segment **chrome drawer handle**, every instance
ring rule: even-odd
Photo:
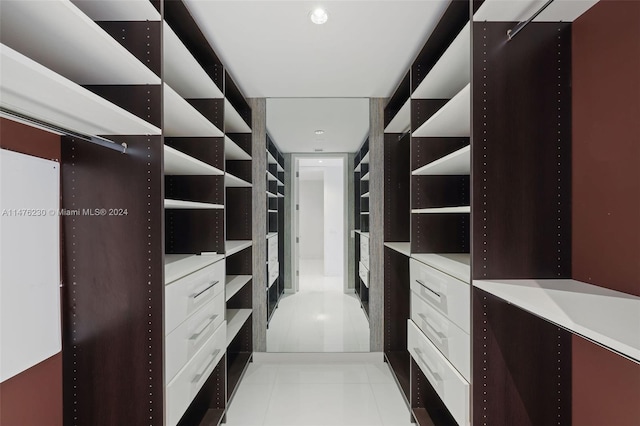
[[[190,296],[192,297],[190,298],[196,299],[197,298],[219,283],[219,281],[214,281],[210,283],[207,286],[201,290],[196,290],[196,292]]]
[[[192,383],[198,383],[205,373],[208,368],[212,365],[220,351],[221,350],[217,349],[210,355],[211,361],[207,362],[205,366],[198,371],[192,380]]]
[[[429,287],[424,282],[420,280],[416,280],[417,283],[419,284],[424,288],[429,291],[433,294],[439,298],[443,297],[442,296],[441,293],[437,292]]]
[[[418,356],[419,359],[429,372],[437,382],[441,382],[442,380],[441,376],[436,372],[431,369],[427,360],[423,357],[423,353],[421,349],[419,348],[414,348],[414,350]]]
[[[421,313],[417,314],[429,328],[442,340],[446,340],[448,339],[447,335],[436,329],[428,320],[428,319],[425,314]]]
[[[210,324],[214,322],[218,315],[216,314],[201,323],[196,329],[194,333],[189,338],[189,340],[195,340],[203,333],[205,329],[207,329]]]

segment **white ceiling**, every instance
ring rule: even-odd
[[[341,98],[320,99],[274,98],[267,100],[267,126],[269,133],[274,141],[283,152],[294,152],[301,153],[314,152],[319,147],[325,152],[355,152],[368,135],[369,125],[369,99]],[[315,134],[315,130],[324,130],[325,134],[319,135]]]

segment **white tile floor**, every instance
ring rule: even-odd
[[[368,359],[363,362],[303,362],[297,363],[289,357],[280,362],[254,362],[250,364],[228,409],[226,420],[226,426],[289,425],[301,426],[322,425],[333,425],[352,426],[361,425],[408,426],[412,424],[409,411],[387,365],[382,362],[374,362]]]
[[[343,282],[341,277],[327,277],[323,275],[321,263],[317,261],[301,261],[300,270],[300,291],[295,294],[284,294],[270,322],[267,332],[267,352],[369,352],[369,325],[355,294],[345,294],[343,290]]]

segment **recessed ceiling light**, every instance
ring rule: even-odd
[[[323,130],[315,130],[314,134],[315,133],[317,135],[321,135],[325,133],[325,131]]]
[[[321,163],[324,161],[320,160],[317,162]]]
[[[320,8],[316,8],[311,12],[310,17],[311,21],[315,24],[321,25],[327,22],[328,18],[327,12],[324,9]]]

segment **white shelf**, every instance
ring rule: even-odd
[[[404,133],[410,129],[411,109],[411,102],[409,98],[401,108],[395,116],[390,122],[384,130],[385,133]]]
[[[278,163],[277,166],[277,171],[279,172],[283,172],[285,171],[283,167]]]
[[[235,143],[232,139],[225,135],[225,160],[250,160],[252,159],[251,155],[246,152]]]
[[[361,181],[369,181],[369,172],[368,172],[363,176],[361,177]]]
[[[363,232],[359,230],[356,230],[355,232],[366,238],[369,238],[369,232]]]
[[[267,290],[271,288],[276,282],[279,276],[280,275],[276,275],[272,277],[274,278],[270,278],[269,281],[267,288]]]
[[[269,239],[277,236],[278,234],[277,232],[273,232],[271,233],[267,233],[267,234],[266,238]]]
[[[410,256],[410,242],[385,242],[384,245],[389,248],[398,252],[408,257]]]
[[[470,255],[466,253],[412,253],[411,257],[427,265],[462,281],[466,283],[470,283]]]
[[[531,313],[633,360],[640,363],[640,297],[615,291],[570,279],[547,279],[539,280],[527,279],[525,280],[474,280],[473,285]]]
[[[164,33],[163,45],[164,75],[166,83],[172,87],[181,97],[188,99],[202,99],[223,98],[223,93],[209,76],[166,22],[165,21],[163,29]]]
[[[225,296],[226,302],[239,291],[252,279],[252,275],[227,275],[226,278],[225,292]]]
[[[121,134],[134,135],[161,134],[160,129],[98,96],[86,89],[37,63],[7,46],[0,44],[0,103],[3,107],[60,127],[80,133],[91,135],[108,135]],[[3,14],[5,6],[3,2]]]
[[[369,215],[369,212],[361,212],[361,215]]]
[[[369,152],[367,152],[365,156],[361,159],[360,164],[368,164],[369,162]]]
[[[239,252],[247,248],[252,246],[252,240],[231,240],[229,241],[225,241],[225,251],[227,257]]]
[[[60,0],[48,1],[3,1],[0,17],[0,38],[3,43],[44,66],[80,85],[89,85],[160,84],[161,79],[135,57],[70,1]],[[31,82],[26,76],[25,81]]]
[[[419,214],[428,214],[451,213],[470,213],[470,206],[457,206],[455,207],[444,207],[436,208],[416,209],[412,209],[410,213]]]
[[[266,152],[267,154],[267,163],[270,164],[278,164],[277,161],[273,155],[267,150]]]
[[[453,97],[470,82],[470,26],[468,22],[467,24],[461,31],[411,96],[415,99],[450,99]]]
[[[524,0],[516,1],[494,0],[486,0],[474,16],[474,21],[518,22],[527,20],[545,4],[547,0]],[[552,3],[532,21],[536,22],[572,22],[599,1],[597,0],[557,0]],[[507,38],[505,33],[505,43]]]
[[[363,194],[360,196],[363,198],[369,198],[369,194],[371,193],[367,192]]]
[[[112,1],[80,1],[72,0],[75,5],[94,21],[158,21],[161,19],[159,13],[151,3],[147,0]]]
[[[361,170],[361,163],[359,163],[354,170],[354,172],[360,172]]]
[[[224,117],[225,129],[227,133],[251,133],[251,129],[249,125],[244,121],[240,115],[226,98],[224,101]]]
[[[284,195],[279,193],[277,195],[278,198],[284,198]]]
[[[271,172],[267,171],[267,177],[269,181],[274,181],[279,182],[279,181],[276,176],[274,176]]]
[[[226,173],[225,176],[225,187],[252,187],[252,184],[241,179],[235,176],[228,173]]]
[[[252,313],[252,309],[226,309],[227,331],[227,346],[229,346],[240,330]]]
[[[276,194],[274,194],[268,191],[266,191],[268,198],[278,198],[278,195]]]
[[[268,212],[269,213],[277,213],[278,211],[277,210],[273,210],[269,209]]]
[[[224,255],[218,254],[192,255],[187,254],[181,255],[169,254],[165,254],[164,259],[165,283],[167,285],[181,278],[206,267],[216,262],[224,259]]]
[[[223,132],[219,129],[169,86],[165,83],[164,88],[164,124],[165,136],[172,137],[223,137]]]
[[[470,85],[467,85],[414,132],[411,136],[418,137],[470,137],[470,123],[471,119],[470,112]]]
[[[185,201],[181,200],[165,199],[164,202],[164,208],[167,209],[220,209],[224,209],[224,206],[219,204],[204,203],[200,202]]]
[[[164,148],[164,169],[165,175],[222,175],[224,172],[202,161],[188,155],[169,146],[165,145]]]
[[[470,170],[471,159],[470,156],[470,146],[467,146],[417,169],[412,172],[412,175],[470,175]]]

